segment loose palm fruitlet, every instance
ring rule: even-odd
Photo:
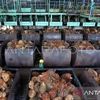
[[[95,28],[87,28],[83,29],[83,32],[89,34],[100,34],[100,30],[99,30]]]
[[[71,49],[69,47],[69,43],[59,40],[47,40],[49,41],[44,41],[43,44],[42,51],[42,55],[44,60],[44,64],[45,66],[54,67],[54,66],[57,67],[70,66],[71,58]]]
[[[17,34],[17,29],[16,31],[13,27],[9,27],[3,26],[5,27],[0,27],[0,33],[3,34]]]
[[[67,70],[65,74],[64,72],[61,76],[53,70],[51,70],[53,69],[49,70],[45,72],[43,72],[40,74],[33,71],[31,81],[30,79],[29,86],[29,90],[28,94],[29,100],[73,100],[71,99],[77,100],[81,100],[81,97],[77,95],[76,96],[74,92],[77,91],[77,88],[71,83],[73,79],[73,77],[75,78],[74,76],[72,77],[71,72]],[[60,73],[62,73],[62,71],[60,70],[57,71]],[[77,82],[77,79],[76,80]]]
[[[73,45],[76,49],[81,50],[96,50],[94,49],[99,50],[99,46],[97,44],[88,42],[89,41],[80,41],[78,42],[74,42]]]
[[[80,34],[81,32],[82,31],[78,31],[74,29],[69,29],[65,28],[67,29],[63,29],[64,33],[67,34]]]
[[[26,34],[35,34],[37,33],[33,30],[23,30],[23,32],[21,33]]]
[[[19,31],[20,30],[17,30],[12,27],[8,27],[4,26],[5,27],[0,27],[0,41],[9,41],[14,39],[18,39]]]
[[[88,69],[88,73],[93,77],[96,82],[100,85],[100,70],[99,72],[93,69]]]
[[[47,33],[59,33],[61,31],[58,29],[52,28],[48,28],[42,32]]]
[[[58,29],[53,28],[49,28],[43,31],[43,40],[61,40],[62,39],[60,30]]]
[[[73,58],[74,63],[73,61],[73,66],[92,66],[90,67],[96,66],[100,66],[99,60],[100,58],[100,46],[99,48],[98,44],[94,43],[91,43],[87,41],[79,41],[81,42],[77,42],[73,43],[73,48],[75,49],[73,53],[74,59]]]
[[[0,66],[0,100],[8,100],[8,96],[12,85],[14,80],[14,77],[15,75],[9,71],[3,70]]]
[[[74,29],[65,29],[63,30],[64,32],[64,37],[65,41],[78,41],[83,40],[83,34],[80,33],[82,32]]]
[[[8,41],[7,48],[14,49],[24,49],[28,48],[33,47],[33,43],[31,41],[21,40],[11,40],[13,41],[9,42]]]
[[[43,42],[43,47],[46,49],[51,49],[56,48],[63,49],[67,48],[66,49],[69,47],[69,43],[59,40],[50,40]]]
[[[7,47],[5,50],[5,57],[6,65],[14,67],[14,66],[19,67],[25,66],[24,67],[26,66],[27,67],[31,66],[30,67],[34,65],[34,58],[35,54],[34,51],[35,53],[34,48],[34,43],[30,41],[22,40],[13,40],[10,42],[8,42]]]

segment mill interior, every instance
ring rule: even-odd
[[[99,62],[100,56],[100,0],[1,0],[0,3],[0,100],[100,100],[100,86],[99,88],[100,82],[100,60]]]

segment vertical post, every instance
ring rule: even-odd
[[[6,23],[6,17],[8,16],[4,16],[4,20]]]
[[[20,8],[19,10],[21,10],[21,5],[21,0],[18,0],[19,4],[19,8]]]
[[[45,5],[44,3],[45,8],[44,6],[46,12],[47,10],[47,0],[45,0]]]
[[[2,1],[2,8],[4,11],[4,5],[3,0]]]
[[[68,22],[70,22],[70,16],[68,14]]]
[[[32,15],[30,15],[30,21],[32,21]]]
[[[46,0],[45,3],[45,11],[48,12],[47,6],[48,8],[47,4],[48,6],[48,0]]]
[[[50,6],[49,1],[50,0],[47,0],[47,4],[46,2],[47,6],[46,4],[47,10],[48,13],[49,11],[49,6],[50,8],[49,4]]]
[[[67,10],[65,6],[66,5],[65,0],[64,0],[63,5],[63,11],[66,9]]]
[[[56,4],[55,3],[57,2],[53,1],[54,3],[54,8],[53,9],[57,8],[56,7]]]
[[[17,2],[17,4],[18,8],[17,6],[18,10],[19,12],[19,0]]]
[[[50,24],[52,21],[52,14],[50,17]]]
[[[36,11],[36,0],[35,1],[35,13]]]
[[[6,4],[7,10],[8,12],[8,5],[7,0],[6,0]]]
[[[60,15],[60,22],[62,22],[62,15]]]
[[[35,1],[33,1],[33,8],[34,10],[33,11],[35,12]]]
[[[50,13],[50,4],[51,6],[50,0],[48,0],[48,8],[49,6],[48,10]]]
[[[85,5],[85,0],[82,1],[84,1],[83,10],[83,15],[84,13],[85,7],[86,3]]]
[[[30,8],[32,12],[32,0],[31,0],[29,6],[30,4]]]
[[[45,16],[45,22],[46,20],[46,14]]]
[[[38,22],[38,18],[36,14],[35,17],[35,29],[36,27],[36,22]]]
[[[39,1],[40,6],[39,8],[40,10],[43,6],[42,1]]]
[[[13,0],[14,6],[14,11],[15,9],[15,0]]]
[[[36,20],[38,23],[38,18],[36,14]]]
[[[20,19],[20,21],[23,21],[23,18],[21,14]]]
[[[18,16],[13,16],[13,20],[16,21],[17,17]]]

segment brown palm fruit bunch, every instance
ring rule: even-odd
[[[0,97],[0,100],[7,100],[7,98],[5,97]]]
[[[66,28],[67,29],[63,29],[64,33],[67,34],[80,34],[81,32],[74,29],[70,29]]]
[[[32,73],[32,77],[29,83],[29,93],[28,91],[29,99],[32,100],[71,100],[71,98],[74,98],[74,93],[77,89],[71,82],[73,78],[72,77],[70,73],[66,73],[62,74],[61,78],[57,72],[56,74],[56,71],[52,69],[48,70],[47,71],[40,74],[36,73],[37,72],[33,73],[35,72]]]
[[[15,49],[15,48],[18,49],[23,49],[31,47],[33,47],[33,43],[31,41],[21,40],[13,40],[10,42],[8,42],[7,46],[8,48]]]
[[[11,72],[3,70],[4,69],[0,68],[0,100],[7,100],[7,97],[8,95],[13,82],[14,76],[15,75],[11,73]]]
[[[89,34],[100,34],[100,30],[95,28],[86,28],[82,30],[84,31],[82,32]]]
[[[100,40],[99,39],[98,44],[100,44]]]
[[[43,33],[60,33],[60,30],[58,29],[53,28],[49,28],[45,30],[44,29]]]
[[[98,34],[100,34],[100,29],[98,29]]]
[[[18,32],[18,30],[13,27],[9,26],[11,27],[8,27],[4,26],[0,28],[0,33],[3,34],[17,34]]]
[[[97,42],[100,47],[100,39],[98,42],[97,40]]]
[[[36,31],[34,30],[25,30],[21,33],[26,34],[36,34]]]
[[[47,41],[43,43],[43,47],[48,49],[52,49],[55,48],[64,49],[69,47],[69,43],[59,40],[47,40]]]
[[[67,81],[65,82],[70,82],[72,79],[71,74],[69,73],[65,73],[67,74],[63,74],[61,77],[65,80]]]
[[[100,73],[99,73],[93,69],[88,69],[88,73],[93,77],[96,82],[100,85]]]
[[[83,50],[96,50],[94,49],[98,50],[99,48],[99,46],[95,44],[93,44],[87,41],[80,41],[78,42],[74,42],[73,45],[76,49]]]

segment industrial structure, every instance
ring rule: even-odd
[[[99,19],[100,13],[100,2],[97,0],[95,0],[94,11],[93,15],[90,15],[90,5],[91,1],[89,0],[1,0],[0,5],[0,25],[17,26],[17,25],[20,26],[88,26],[100,26],[100,22],[99,24],[100,18]],[[84,23],[82,22],[93,22],[91,23]],[[96,23],[97,21],[97,25]]]

